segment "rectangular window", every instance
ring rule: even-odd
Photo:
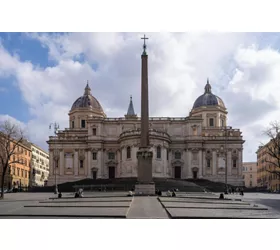
[[[250,175],[250,178],[252,178],[252,175]]]
[[[233,168],[236,168],[237,166],[237,164],[236,160],[233,160]],[[246,170],[247,172],[247,167]]]
[[[224,120],[222,118],[221,123],[221,127],[224,127]]]
[[[81,128],[85,128],[86,126],[86,121],[85,120],[81,120]]]
[[[75,123],[76,122],[72,121],[72,128],[74,128]]]
[[[83,168],[83,160],[80,160],[80,168]]]
[[[211,163],[210,159],[207,159],[207,168],[210,168],[211,167]]]
[[[97,153],[95,152],[92,153],[92,158],[93,160],[97,160]]]
[[[108,159],[113,160],[115,159],[115,153],[113,152],[109,152],[108,155]]]
[[[93,128],[92,130],[93,132],[93,136],[96,136],[97,132],[96,134],[96,128]]]
[[[215,119],[211,118],[209,120],[209,126],[212,127],[214,126],[214,120]]]
[[[169,159],[169,153],[167,148],[166,153],[166,158],[168,162]]]
[[[175,159],[181,159],[181,153],[179,152],[175,152]]]

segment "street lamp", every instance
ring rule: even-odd
[[[54,169],[55,181],[55,188],[54,193],[57,194],[58,192],[57,179],[57,175],[58,161],[58,157],[57,152],[56,143],[53,145],[55,146],[54,153],[55,165],[53,169]],[[52,123],[49,125],[49,129],[51,129],[53,126],[55,137],[56,135],[55,142],[56,142],[57,137],[57,133],[59,128],[59,124],[55,122],[56,123]]]
[[[227,146],[228,134],[228,130],[232,129],[233,128],[229,126],[225,126],[223,130],[225,133],[225,149],[224,147],[225,155],[225,194],[228,194],[227,176],[227,170],[228,172],[227,166],[228,168],[227,159],[228,151]]]

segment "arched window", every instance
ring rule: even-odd
[[[161,148],[159,145],[157,148],[157,159],[161,159]]]
[[[127,147],[127,159],[130,159],[131,157],[131,147]]]

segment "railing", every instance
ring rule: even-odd
[[[229,129],[225,130],[224,128],[220,127],[203,127],[202,130],[202,136],[205,137],[219,137],[219,139],[225,138],[238,137],[242,138],[242,132],[238,129]]]
[[[120,138],[126,137],[129,136],[140,136],[141,132],[141,129],[137,129],[133,130],[129,130],[125,131],[120,134]],[[149,132],[150,136],[158,136],[167,137],[165,138],[170,139],[170,137],[167,132],[157,130],[155,129],[149,129]]]

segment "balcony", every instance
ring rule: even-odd
[[[219,127],[204,127],[203,126],[201,135],[202,133],[203,139],[205,139],[210,138],[211,140],[214,139],[224,140],[229,139],[242,139],[242,132],[238,129],[228,129],[226,132],[223,128]]]
[[[138,137],[140,138],[141,133],[141,129],[133,129],[135,130],[130,130],[122,132],[119,137],[119,140],[124,140],[129,138],[130,137]],[[156,137],[160,137],[165,140],[170,141],[170,137],[167,132],[157,130],[155,129],[150,129],[149,132],[149,134],[151,138]]]

